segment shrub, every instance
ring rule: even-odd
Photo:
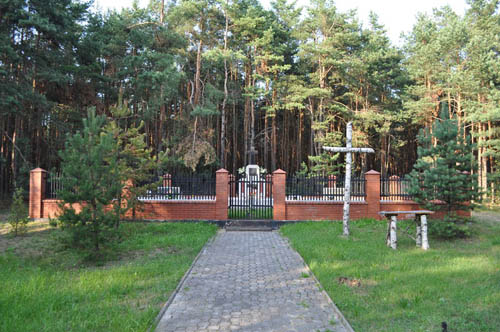
[[[12,228],[12,232],[14,233],[14,236],[25,233],[27,229],[27,225],[29,221],[28,215],[28,211],[27,207],[24,202],[23,195],[23,190],[19,187],[15,192],[13,196],[13,200],[10,208],[10,212],[8,217],[8,221]]]
[[[473,202],[479,202],[481,198],[477,183],[477,174],[468,173],[476,167],[473,161],[473,146],[470,141],[470,137],[464,140],[463,127],[458,127],[458,119],[449,117],[447,104],[442,102],[442,110],[440,114],[440,118],[435,120],[432,127],[432,132],[430,129],[422,130],[418,137],[419,142],[418,153],[418,158],[410,175],[410,183],[409,192],[414,198],[416,202],[432,210],[444,210],[448,214],[461,210],[468,211],[474,207]],[[438,200],[442,204],[435,204]]]
[[[472,231],[470,227],[472,220],[462,218],[452,215],[444,217],[443,219],[433,219],[429,221],[428,226],[428,231],[430,235],[437,238],[449,240],[451,239],[466,238],[472,236]]]
[[[123,183],[119,175],[119,169],[115,152],[117,148],[117,143],[112,134],[103,130],[106,120],[105,116],[96,116],[94,109],[88,112],[88,118],[83,120],[84,126],[82,131],[67,137],[65,150],[60,153],[62,160],[62,189],[58,193],[62,200],[60,206],[63,212],[59,217],[60,226],[71,233],[74,246],[78,247],[91,248],[98,251],[102,243],[107,241],[109,233],[117,223],[120,214],[114,210],[108,211],[107,207],[111,205],[114,199],[119,196],[123,188]],[[81,211],[76,211],[74,204],[81,204]]]

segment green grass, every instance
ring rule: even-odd
[[[273,219],[273,208],[247,208],[249,209],[244,208],[240,208],[234,207],[236,208],[228,208],[228,218],[231,219]]]
[[[447,242],[430,238],[431,249],[427,252],[415,247],[415,242],[398,230],[398,249],[394,251],[385,246],[386,222],[362,220],[351,223],[352,235],[347,239],[341,236],[342,228],[340,222],[313,222],[288,225],[281,228],[282,234],[289,238],[294,248],[300,253],[331,297],[356,331],[441,331],[441,322],[446,321],[450,331],[498,331],[500,326],[500,217],[480,219],[473,227],[476,234],[470,239]],[[405,223],[400,221],[398,227],[403,229]]]
[[[146,331],[206,241],[216,233],[216,226],[198,223],[124,223],[121,228],[122,241],[109,248],[97,263],[88,262],[84,253],[63,248],[56,239],[61,232],[46,227],[29,232],[27,236],[14,239],[7,235],[0,235],[0,331]],[[0,224],[0,228],[7,226]]]

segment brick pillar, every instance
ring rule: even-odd
[[[229,173],[226,169],[221,169],[216,172],[216,220],[228,220],[228,198],[229,194],[228,190],[229,186]]]
[[[273,220],[286,220],[286,193],[285,189],[286,185],[286,172],[280,169],[273,172]]]
[[[42,200],[44,199],[45,191],[45,187],[46,177],[47,171],[40,168],[37,168],[30,171],[30,178],[29,201],[29,217],[33,219],[43,218],[43,209]]]
[[[376,218],[374,219],[380,220],[381,216],[377,213],[380,212],[380,173],[374,170],[371,170],[365,173],[366,185],[366,203],[368,204],[367,209],[367,217]]]

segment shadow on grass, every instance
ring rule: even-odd
[[[441,321],[449,322],[450,331],[494,331],[500,324],[500,318],[497,314],[500,310],[500,270],[500,247],[495,244],[500,228],[480,222],[474,226],[477,232],[471,239],[450,241],[442,241],[431,238],[431,250],[426,251],[416,248],[413,240],[398,233],[398,250],[392,250],[385,245],[386,222],[364,221],[352,223],[352,235],[347,239],[341,236],[341,222],[315,222],[285,226],[281,230],[284,235],[290,238],[292,245],[304,258],[327,291],[356,330],[367,331],[416,331],[439,330]],[[351,287],[339,282],[339,278],[352,278],[360,281],[360,287]]]
[[[53,235],[60,234],[59,230],[39,232],[25,239],[30,241],[34,249],[38,249],[41,254],[36,257],[13,251],[0,252],[0,318],[0,331],[19,331],[20,326],[26,331],[143,331],[147,329],[205,242],[215,234],[216,226],[196,223],[184,224],[162,223],[123,223],[123,240],[112,245],[114,256],[106,256],[102,261],[89,263],[84,262],[80,251],[61,248],[54,248],[49,244],[56,245]],[[34,240],[40,239],[42,234],[49,239],[43,245]]]

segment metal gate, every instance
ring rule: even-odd
[[[241,176],[230,176],[229,185],[229,200],[228,219],[273,219],[272,177],[272,175],[260,176],[249,176],[243,175]]]

